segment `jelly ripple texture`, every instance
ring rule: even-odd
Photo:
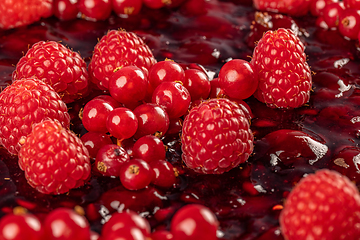
[[[309,103],[300,108],[291,110],[271,109],[252,97],[245,100],[252,110],[253,116],[251,127],[254,135],[254,152],[246,163],[222,175],[200,175],[182,166],[179,137],[167,136],[164,140],[168,148],[167,159],[181,170],[180,180],[176,187],[165,190],[153,187],[137,191],[124,190],[117,178],[101,177],[94,175],[84,187],[72,190],[68,194],[55,196],[43,195],[27,184],[24,174],[18,167],[16,157],[9,155],[5,149],[0,149],[0,216],[4,215],[17,206],[22,206],[39,215],[46,214],[56,208],[82,206],[93,231],[100,232],[104,221],[114,212],[123,207],[132,209],[148,219],[152,229],[167,229],[171,218],[162,216],[161,210],[172,212],[187,203],[197,203],[205,205],[214,212],[220,223],[218,234],[219,239],[282,239],[279,228],[279,216],[284,200],[295,184],[307,173],[312,173],[321,168],[336,168],[346,165],[350,166],[348,175],[359,187],[360,181],[358,160],[360,152],[360,93],[359,89],[360,65],[358,43],[344,38],[336,31],[326,30],[316,27],[315,17],[309,15],[299,18],[281,17],[283,21],[273,21],[274,27],[291,27],[297,30],[300,38],[304,42],[306,55],[313,74],[313,85]],[[97,22],[82,20],[60,21],[52,17],[25,27],[9,30],[0,30],[0,87],[4,87],[11,83],[11,75],[18,61],[33,43],[43,40],[60,41],[75,51],[79,52],[88,65],[95,44],[108,30],[121,28],[138,33],[150,47],[158,61],[168,58],[183,64],[197,63],[207,69],[210,76],[216,76],[225,61],[237,58],[250,61],[255,42],[262,33],[251,32],[251,24],[255,19],[255,11],[250,0],[208,0],[201,11],[195,14],[166,8],[151,10],[144,7],[136,17],[121,18],[112,16],[106,20]],[[90,95],[82,100],[68,104],[72,123],[71,129],[81,136],[86,133],[78,116],[79,110],[94,96]]]

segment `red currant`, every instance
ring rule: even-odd
[[[221,88],[219,78],[214,78],[214,79],[210,81],[211,86],[211,90],[210,93],[209,98],[216,98],[223,97],[227,97],[224,90]]]
[[[111,1],[109,0],[78,0],[78,8],[80,12],[84,15],[86,19],[96,21],[101,20],[105,20],[110,16],[112,9]]]
[[[335,28],[338,26],[339,22],[339,17],[344,9],[343,5],[339,2],[334,2],[336,3],[331,3],[325,6],[322,12],[324,13],[322,15],[324,20],[328,27],[329,28]]]
[[[163,160],[156,160],[149,163],[154,173],[154,176],[152,182],[154,185],[165,188],[169,188],[173,186],[176,182],[176,171],[175,171],[173,166],[170,162]]]
[[[313,16],[319,16],[323,13],[322,12],[326,5],[331,3],[338,2],[337,0],[314,0],[310,2],[310,11]]]
[[[86,132],[81,138],[82,142],[83,142],[85,147],[88,149],[90,157],[93,158],[95,158],[97,154],[99,149],[103,146],[108,144],[112,144],[113,143],[109,135],[103,133],[95,132]]]
[[[338,31],[344,36],[354,40],[358,38],[358,34],[360,31],[360,16],[357,10],[353,9],[354,8],[350,8],[348,9],[344,9],[341,13],[339,20]]]
[[[98,172],[105,176],[119,176],[120,170],[123,164],[131,159],[125,150],[125,149],[117,145],[113,144],[109,144],[104,146],[99,150],[97,156],[96,154],[95,166]]]
[[[151,182],[153,175],[152,169],[148,163],[140,159],[132,159],[123,164],[123,165],[120,170],[120,180],[122,184],[126,189],[131,190],[137,190],[142,189],[148,186]]]
[[[254,93],[257,88],[258,84],[258,79],[253,67],[251,63],[241,59],[233,59],[222,66],[220,70],[219,76],[219,80],[220,86],[225,92],[229,97],[239,99],[245,99],[249,97]]]
[[[209,96],[211,88],[211,85],[208,77],[204,72],[204,71],[197,69],[188,69],[186,70],[185,71],[185,76],[184,85],[189,92],[191,96],[191,100],[194,101],[200,99],[207,99]]]
[[[30,240],[39,240],[44,239],[43,230],[42,226],[38,218],[31,214],[26,213],[24,214],[8,214],[1,218],[0,225],[0,240],[23,240],[25,239]]]
[[[172,233],[166,230],[158,230],[154,231],[151,235],[151,239],[154,240],[172,240],[173,238],[173,237]]]
[[[143,4],[142,0],[112,0],[112,6],[115,13],[120,16],[123,15],[135,15],[139,13],[142,7],[142,3]]]
[[[346,8],[351,8],[356,10],[360,10],[360,0],[343,0],[343,2]]]
[[[66,208],[58,208],[51,211],[46,217],[44,223],[44,227],[46,239],[53,240],[90,240],[90,228],[87,219],[83,216],[75,212],[74,210]]]
[[[190,94],[188,90],[181,84],[177,82],[162,82],[154,91],[152,97],[152,102],[164,108],[168,115],[170,119],[178,118],[184,115],[188,110],[191,100]]]
[[[157,104],[149,103],[144,103],[137,107],[133,111],[136,116],[138,120],[138,129],[134,136],[137,139],[143,136],[150,134],[157,134],[161,136],[165,134],[169,126],[169,119],[168,115],[164,109]]]
[[[106,127],[111,135],[118,139],[120,142],[124,139],[128,139],[134,135],[138,128],[138,120],[134,113],[129,109],[127,108],[121,107],[115,109],[108,114],[106,123]]]
[[[134,145],[132,149],[133,151],[133,157],[141,159],[149,163],[152,161],[157,160],[165,160],[166,152],[165,147],[161,139],[153,135],[145,135],[137,140]]]
[[[101,97],[97,97],[89,101],[85,106],[83,110],[82,117],[82,122],[86,130],[96,132],[107,133],[108,131],[106,125],[106,120],[108,115],[114,108],[118,107],[119,104],[114,105],[115,102],[116,104],[116,100],[114,100],[108,101],[109,97],[112,99],[110,96],[106,96]]]
[[[171,0],[142,0],[144,4],[145,5],[149,8],[154,9],[158,9],[164,7],[166,2]]]
[[[135,66],[125,66],[114,73],[111,77],[109,81],[109,91],[112,97],[119,102],[125,105],[131,105],[135,102],[140,102],[145,98],[147,90],[148,82],[147,78],[141,69]]]
[[[53,5],[53,7],[54,15],[58,18],[62,20],[69,20],[76,19],[79,12],[79,11],[77,7],[77,0],[54,0]]]
[[[219,224],[214,214],[211,210],[204,206],[197,204],[189,204],[179,209],[175,214],[171,221],[171,232],[174,236],[174,240],[179,240],[183,239],[192,240],[205,239],[210,240],[214,240],[218,239],[216,233]]]

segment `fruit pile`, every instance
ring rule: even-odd
[[[327,9],[332,3],[305,0],[288,5],[274,5],[267,1],[244,2],[211,0],[163,1],[73,1],[69,0],[41,1],[28,1],[30,15],[17,15],[12,23],[6,23],[6,18],[0,19],[1,27],[8,30],[0,30],[0,77],[3,88],[0,94],[0,159],[0,194],[5,197],[0,202],[0,239],[100,239],[236,239],[358,239],[360,235],[360,204],[358,162],[360,154],[359,142],[358,63],[357,39],[346,35],[340,29],[323,28]],[[125,5],[120,6],[124,12],[118,14],[113,6],[119,4],[138,4],[136,14]],[[17,9],[15,2],[0,3],[0,8]],[[314,9],[318,10],[319,18],[310,15]],[[55,17],[48,14],[44,9],[54,11]],[[21,42],[19,35],[30,37]]]

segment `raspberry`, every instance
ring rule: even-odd
[[[360,235],[360,195],[357,188],[349,179],[337,172],[326,169],[321,169],[314,174],[310,174],[301,180],[290,193],[287,199],[283,210],[280,215],[280,225],[285,238],[290,240],[311,239],[324,239],[328,240],[351,239],[358,239]]]
[[[134,33],[121,30],[111,30],[104,36],[101,39],[94,48],[94,52],[89,67],[90,80],[95,83],[100,89],[109,89],[109,82],[110,78],[116,69],[126,66],[134,65],[140,68],[147,75],[152,65],[156,63],[156,61],[149,47],[145,44],[143,40]]]
[[[193,108],[186,117],[183,124],[181,140],[182,144],[182,159],[188,167],[199,173],[218,174],[228,171],[247,160],[253,149],[253,137],[248,118],[242,110],[236,103],[224,98],[212,99],[203,102],[199,105]]]
[[[0,143],[12,154],[17,154],[21,146],[19,141],[22,137],[26,137],[31,132],[32,124],[40,122],[45,118],[57,119],[64,127],[68,128],[70,124],[70,117],[67,111],[67,107],[60,97],[50,86],[43,82],[34,78],[28,78],[20,80],[14,82],[0,93]]]
[[[259,85],[254,95],[259,101],[266,103],[269,107],[286,108],[297,108],[309,101],[312,82],[311,72],[306,60],[306,56],[304,52],[304,46],[298,37],[289,29],[280,28],[275,31],[267,31],[258,43],[254,50],[251,62],[254,66],[256,73],[258,71]]]
[[[310,4],[311,0],[286,0],[288,1],[280,0],[254,0],[253,2],[256,9],[263,11],[272,11],[278,13],[283,13],[294,16],[302,16],[307,14],[310,8]]]
[[[34,76],[52,86],[57,93],[61,96],[64,102],[69,103],[79,98],[88,91],[88,74],[85,62],[78,53],[74,52],[58,42],[50,41],[41,41],[36,43],[35,43],[19,61],[13,74],[13,80]]]
[[[0,2],[0,13],[1,11],[0,20],[0,28],[7,29],[14,28],[30,24],[39,20],[43,17],[45,18],[52,15],[52,0],[4,0]]]
[[[81,187],[89,179],[91,168],[89,154],[86,148],[78,137],[68,129],[62,127],[58,121],[47,119],[35,125],[23,144],[19,153],[19,165],[21,169],[25,171],[25,176],[29,184],[41,193],[50,194],[60,194],[68,192],[71,189]]]

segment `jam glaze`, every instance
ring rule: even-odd
[[[171,217],[177,209],[187,203],[200,203],[210,208],[220,221],[218,236],[223,239],[283,239],[280,233],[278,219],[284,201],[294,185],[305,175],[321,168],[334,168],[347,175],[359,186],[360,182],[359,168],[360,104],[360,76],[358,44],[342,37],[337,31],[320,29],[315,24],[316,19],[310,15],[299,18],[293,18],[276,14],[266,15],[266,21],[257,19],[251,1],[230,1],[208,0],[200,11],[191,11],[184,6],[174,9],[151,10],[144,7],[140,14],[130,18],[121,18],[113,15],[105,21],[93,22],[80,19],[62,22],[53,17],[26,27],[10,30],[0,30],[0,84],[2,88],[11,83],[11,75],[17,62],[32,44],[41,40],[59,41],[76,51],[89,63],[94,45],[108,30],[121,28],[135,32],[142,37],[152,50],[156,59],[160,61],[169,58],[184,65],[198,63],[208,70],[209,75],[216,77],[221,67],[226,61],[236,58],[250,60],[255,42],[262,36],[263,31],[280,27],[290,27],[296,30],[305,45],[309,64],[313,73],[313,86],[309,103],[298,109],[286,110],[269,108],[252,97],[245,100],[251,108],[253,115],[251,127],[255,138],[255,150],[247,162],[223,175],[199,175],[182,165],[179,138],[177,134],[165,136],[164,141],[168,147],[167,160],[176,166],[180,173],[178,182],[171,190],[152,187],[137,191],[127,191],[121,185],[119,179],[99,176],[94,174],[87,185],[63,195],[52,196],[39,193],[28,185],[23,172],[19,169],[16,156],[10,156],[5,149],[0,149],[0,216],[7,214],[16,206],[23,206],[42,219],[50,211],[58,207],[70,207],[81,206],[94,231],[100,232],[102,225],[113,212],[128,208],[136,211],[148,219],[153,229],[168,229]],[[95,90],[77,102],[68,105],[72,121],[72,130],[79,135],[86,133],[77,114],[85,103],[101,92]],[[251,25],[256,18],[257,22],[252,28]]]

